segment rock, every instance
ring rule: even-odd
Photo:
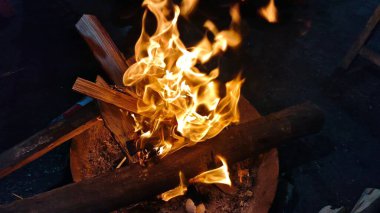
[[[186,210],[187,213],[197,213],[196,210],[197,208],[194,203],[191,199],[187,199],[185,206]]]
[[[205,205],[203,203],[199,204],[196,208],[196,213],[204,213],[206,210]]]
[[[331,205],[329,205],[324,207],[318,212],[321,213],[343,213],[344,211],[344,207],[340,207],[340,208],[333,209]]]

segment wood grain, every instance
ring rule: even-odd
[[[107,74],[115,84],[119,86],[123,85],[122,81],[122,77],[124,73],[128,67],[126,60],[124,56],[118,49],[112,40],[107,32],[95,16],[86,14],[82,16],[80,20],[77,22],[76,27],[78,31],[84,39],[89,46],[92,51],[94,55],[100,63]]]
[[[80,93],[94,98],[102,101],[108,103],[112,104],[120,108],[128,111],[137,114],[137,99],[128,95],[122,93],[96,84],[94,83],[78,77],[74,84],[72,89]]]

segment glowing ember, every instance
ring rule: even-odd
[[[189,180],[190,183],[197,183],[214,184],[216,183],[221,184],[225,184],[231,186],[232,184],[231,180],[230,180],[228,168],[227,164],[226,159],[220,156],[216,157],[221,161],[223,165],[220,167],[216,169],[211,170],[204,172]]]
[[[195,47],[187,48],[181,40],[177,26],[177,22],[180,14],[187,16],[193,9],[197,1],[186,0],[181,4],[182,13],[179,6],[167,0],[145,0],[142,5],[147,9],[144,14],[142,24],[142,31],[135,47],[136,63],[129,67],[123,77],[123,81],[128,91],[132,91],[138,99],[138,115],[134,115],[135,125],[135,131],[141,134],[137,144],[141,150],[147,143],[151,143],[161,157],[182,147],[192,145],[198,142],[204,141],[215,136],[223,130],[226,126],[239,121],[238,102],[240,95],[240,90],[243,80],[240,75],[225,84],[226,91],[224,97],[219,97],[219,85],[216,79],[220,73],[217,67],[208,73],[195,66],[205,63],[218,54],[225,51],[229,47],[236,47],[241,43],[240,28],[240,18],[238,5],[233,6],[230,11],[232,19],[229,30],[219,31],[211,21],[207,21],[204,25],[213,35],[212,42],[206,35]],[[150,35],[145,31],[146,19],[148,11],[155,16],[157,25],[154,33]]]
[[[269,4],[268,5],[264,7],[259,10],[259,14],[269,22],[271,23],[275,23],[278,22],[277,13],[277,9],[275,5],[274,0],[270,0]]]
[[[175,197],[180,196],[185,194],[187,190],[187,187],[184,182],[185,178],[182,172],[179,172],[180,183],[178,187],[175,188],[163,193],[160,195],[161,199],[165,201],[169,201],[171,199]]]

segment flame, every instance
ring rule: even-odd
[[[175,197],[184,195],[186,193],[187,189],[187,187],[184,182],[185,178],[182,172],[180,170],[179,174],[180,182],[179,186],[178,186],[175,188],[165,192],[160,195],[160,198],[165,201],[169,201],[171,199]]]
[[[198,3],[199,0],[182,0],[180,8],[181,14],[182,16],[186,17],[193,12],[193,11]]]
[[[270,0],[268,5],[264,7],[259,10],[259,14],[264,18],[270,23],[274,23],[278,22],[277,13],[277,8],[276,8],[274,0]]]
[[[177,24],[180,14],[187,16],[194,8],[197,3],[197,0],[184,0],[180,7],[168,0],[145,0],[142,5],[146,10],[143,16],[141,34],[135,46],[136,63],[129,67],[123,77],[123,81],[128,91],[133,93],[138,99],[137,106],[139,115],[133,115],[135,123],[135,131],[140,134],[137,144],[142,150],[146,143],[152,143],[158,154],[162,157],[177,150],[182,147],[191,145],[214,137],[230,124],[239,122],[239,112],[237,107],[240,94],[240,90],[243,80],[240,75],[225,84],[225,94],[223,98],[219,94],[220,86],[216,79],[219,75],[219,71],[217,67],[208,73],[197,66],[205,63],[218,54],[224,52],[229,47],[236,47],[241,43],[240,28],[240,21],[239,6],[235,5],[230,10],[231,20],[230,29],[219,31],[211,21],[207,21],[203,24],[213,36],[212,41],[206,34],[195,47],[187,48],[181,40]],[[154,15],[157,23],[155,32],[151,35],[146,32],[147,16],[148,11]]]
[[[226,159],[220,156],[216,157],[221,161],[223,165],[220,167],[216,169],[211,170],[204,172],[189,180],[190,183],[197,183],[216,184],[214,183],[225,184],[230,186],[232,185],[231,180],[229,176],[229,173],[227,164]]]
[[[231,180],[229,176],[228,166],[226,160],[226,159],[221,156],[217,155],[216,157],[222,162],[222,166],[218,168],[207,171],[200,174],[189,180],[189,183],[195,183],[216,184],[225,184],[231,186],[232,184]],[[185,194],[187,190],[187,186],[185,184],[185,178],[182,172],[180,170],[179,174],[180,180],[180,185],[175,188],[170,190],[163,193],[159,196],[162,200],[167,201],[175,197],[184,195]]]

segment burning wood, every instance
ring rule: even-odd
[[[204,64],[216,55],[225,51],[229,47],[236,47],[241,43],[240,28],[240,17],[238,5],[233,6],[230,11],[232,21],[229,29],[221,31],[210,21],[205,21],[205,26],[215,38],[209,39],[206,35],[196,46],[188,48],[182,41],[177,25],[180,14],[180,7],[169,1],[158,1],[145,0],[142,5],[146,8],[143,18],[142,32],[135,46],[135,54],[136,62],[125,71],[123,78],[123,83],[137,98],[137,115],[135,115],[135,127],[140,136],[137,141],[138,147],[143,150],[146,144],[151,144],[157,149],[159,155],[164,156],[179,149],[214,137],[229,125],[239,121],[239,113],[237,108],[241,86],[244,80],[239,76],[225,84],[225,97],[220,96],[219,85],[216,79],[220,73],[217,67],[207,74],[207,70],[201,70],[195,65]],[[146,31],[146,18],[149,11],[154,15],[157,23],[156,30],[151,36]]]
[[[210,169],[209,165],[215,163],[214,156],[218,154],[222,155],[231,163],[236,162],[295,138],[318,132],[323,124],[323,113],[314,105],[307,103],[277,112],[250,122],[230,127],[217,136],[204,143],[199,143],[192,147],[182,149],[145,168],[138,165],[133,165],[119,169],[114,172],[77,183],[72,184],[0,207],[1,212],[26,212],[30,211],[49,212],[107,212],[151,197],[178,186],[178,172],[182,171],[186,177],[193,177]]]
[[[89,45],[109,76],[122,91],[112,90],[105,81],[100,78],[94,83],[78,78],[73,87],[74,90],[99,100],[99,106],[106,126],[113,134],[115,140],[123,147],[128,139],[136,139],[136,149],[144,150],[146,144],[152,145],[157,155],[144,162],[146,167],[133,164],[110,173],[69,185],[4,206],[0,206],[0,211],[8,212],[37,210],[41,212],[71,212],[75,211],[86,212],[110,211],[165,192],[161,195],[164,200],[186,193],[186,177],[193,177],[187,182],[219,183],[230,184],[227,162],[233,163],[274,147],[283,141],[319,131],[323,122],[323,116],[318,108],[310,104],[305,104],[289,108],[283,111],[226,129],[226,127],[239,122],[238,104],[240,96],[240,90],[243,80],[239,75],[225,85],[225,95],[221,97],[216,79],[220,73],[217,67],[211,71],[200,69],[198,65],[206,62],[229,47],[237,47],[241,41],[239,24],[240,20],[238,6],[232,6],[230,13],[232,21],[229,29],[219,31],[211,21],[206,21],[204,25],[214,37],[205,37],[194,47],[188,48],[182,42],[176,25],[180,14],[187,16],[197,1],[185,1],[181,8],[165,0],[161,2],[145,0],[143,4],[157,18],[157,31],[151,35],[145,32],[145,12],[141,36],[135,46],[136,62],[128,67],[124,58],[95,17],[91,16],[83,16],[76,26]],[[221,155],[227,159],[220,159],[223,165],[216,169],[215,155]],[[243,98],[239,101],[249,108],[248,102]],[[134,119],[132,123],[128,121],[130,113]],[[180,171],[180,186],[176,177]],[[82,137],[76,143],[88,139]],[[195,147],[181,149],[191,145]],[[124,150],[130,159],[128,151]]]
[[[137,106],[137,99],[128,95],[126,95],[106,87],[101,86],[81,78],[77,78],[77,79],[72,89],[83,94],[114,105],[120,108],[134,113],[138,113]]]

